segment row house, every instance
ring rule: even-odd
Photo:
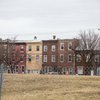
[[[42,64],[43,70],[42,68],[42,73],[47,73],[51,71],[52,72],[53,71],[57,71],[58,63],[58,40],[44,40],[46,41],[42,41],[42,47],[43,45],[42,50]]]
[[[42,63],[42,42],[38,41],[30,41],[26,43],[26,56],[27,54],[26,59],[26,72],[29,73],[40,74],[41,73]]]
[[[75,50],[75,56],[76,60],[75,58],[75,64],[76,74],[81,75],[89,75],[93,74],[96,75],[100,75],[100,50],[93,50],[92,53],[91,59],[89,55],[91,52],[90,50]],[[85,63],[89,63],[89,67],[88,64]],[[85,58],[84,56],[85,54]],[[89,60],[90,58],[90,62]]]
[[[16,41],[13,43],[11,43],[11,48],[10,46],[12,53],[11,51],[10,57],[11,59],[9,61],[11,60],[11,65],[9,66],[12,66],[8,69],[8,73],[35,73],[39,74],[41,72],[42,64],[42,42],[38,41]]]
[[[43,57],[42,55],[43,59],[42,57],[43,61],[42,59],[43,65],[42,63],[43,69],[43,73],[47,73],[52,71],[57,72],[60,74],[66,74],[67,71],[69,74],[75,74],[75,62],[74,58],[75,54],[74,56],[74,51],[73,51],[75,48],[77,43],[75,39],[58,39],[56,40],[44,40],[42,41],[43,45],[42,52]]]
[[[12,62],[13,66],[11,67],[15,66],[14,67],[13,69],[12,67],[13,73],[25,73],[26,69],[26,43],[25,42],[17,41],[13,44],[12,53]]]
[[[89,50],[85,50],[83,51],[78,49],[78,40],[76,39],[51,39],[53,40],[33,41],[15,41],[13,44],[11,41],[11,44],[6,44],[6,42],[5,41],[3,45],[4,49],[5,50],[0,50],[5,54],[4,57],[7,53],[6,59],[4,59],[4,60],[8,59],[7,64],[8,62],[11,67],[8,70],[9,73],[31,73],[38,74],[43,73],[56,72],[60,74],[74,74],[85,75],[89,75],[91,74],[91,70],[95,75],[100,75],[100,50],[95,50],[92,52],[94,55],[88,67],[86,64],[89,58],[89,54],[87,57],[86,61],[85,59],[84,61],[84,54],[86,54],[86,55],[90,52]]]
[[[0,44],[0,53],[1,51],[0,56],[0,63],[3,63],[6,67],[5,68],[7,69],[8,73],[25,73],[26,65],[26,43],[22,42],[15,41],[17,42],[13,41],[12,41],[8,39],[4,40],[3,39],[1,43]]]

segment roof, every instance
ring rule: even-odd
[[[52,39],[46,40],[42,40],[43,42],[48,41],[48,42],[51,41],[49,42],[54,41],[71,41],[75,39],[62,39],[58,38],[56,39]]]
[[[32,43],[35,42],[33,43],[38,42],[42,42],[39,40],[16,40],[15,44],[16,43]]]

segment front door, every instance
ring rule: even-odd
[[[77,66],[77,73],[78,75],[82,75],[83,73],[83,66]]]

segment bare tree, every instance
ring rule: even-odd
[[[9,69],[9,71],[13,73],[14,69],[15,62],[14,64],[13,61],[14,60],[16,60],[15,56],[16,58],[18,56],[17,51],[14,51],[15,47],[15,43],[16,39],[15,41],[16,38],[15,38],[11,40],[10,39],[6,39],[4,40],[0,39],[0,65],[3,64],[5,65],[5,68],[3,69]]]
[[[96,32],[91,31],[85,32],[87,31],[81,31],[79,35],[78,41],[78,45],[75,51],[78,55],[78,53],[81,55],[83,63],[85,67],[84,70],[85,68],[85,74],[90,74],[90,71],[93,70],[93,69],[95,65],[95,59],[94,61],[95,56],[98,52],[100,50],[99,46],[100,48],[100,38],[99,34],[94,33]]]
[[[16,39],[15,36],[12,40],[8,39],[2,40],[1,38],[0,41],[0,100],[1,100],[2,85],[3,81],[3,73],[4,71],[8,71],[9,69],[9,72],[13,73],[15,68],[15,65],[17,62],[17,60],[16,63],[12,61],[14,60],[12,59],[16,60],[16,56],[17,58],[18,56],[17,51],[13,49],[15,49],[15,43]]]

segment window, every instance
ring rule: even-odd
[[[36,55],[36,61],[39,61],[39,55]]]
[[[77,62],[81,62],[81,55],[79,54],[76,55],[76,60]]]
[[[32,51],[32,47],[33,46],[29,45],[28,50],[31,51]]]
[[[20,57],[20,61],[24,61],[24,55],[21,55]]]
[[[25,70],[25,67],[23,65],[22,67],[22,72],[26,71]]]
[[[28,55],[28,61],[31,61],[32,59],[31,55]]]
[[[20,45],[20,50],[23,51],[24,50],[24,46],[22,45]]]
[[[69,42],[68,45],[68,50],[72,50],[72,42]]]
[[[48,49],[46,44],[45,46],[44,44],[44,52],[47,52],[47,48]]]
[[[56,46],[54,45],[52,45],[52,52],[55,52],[56,48]]]
[[[40,49],[40,47],[38,46],[36,46],[36,51],[39,51]]]
[[[51,62],[55,62],[56,60],[56,59],[55,55],[51,55]]]
[[[69,54],[68,57],[68,62],[72,62],[72,54]]]
[[[60,50],[64,50],[64,43],[60,43]]]
[[[94,60],[96,61],[94,62],[99,62],[99,55],[95,55]]]
[[[47,62],[47,55],[44,55],[43,62]]]
[[[74,68],[70,67],[69,69],[68,67],[68,73],[70,74],[74,74]]]
[[[87,54],[86,58],[86,62],[88,62],[90,59],[90,54]]]
[[[52,67],[50,65],[49,70],[49,72],[52,72]]]
[[[60,54],[60,62],[64,62],[64,54]]]
[[[65,74],[66,74],[67,68],[65,67],[63,68],[62,69],[62,73]]]

